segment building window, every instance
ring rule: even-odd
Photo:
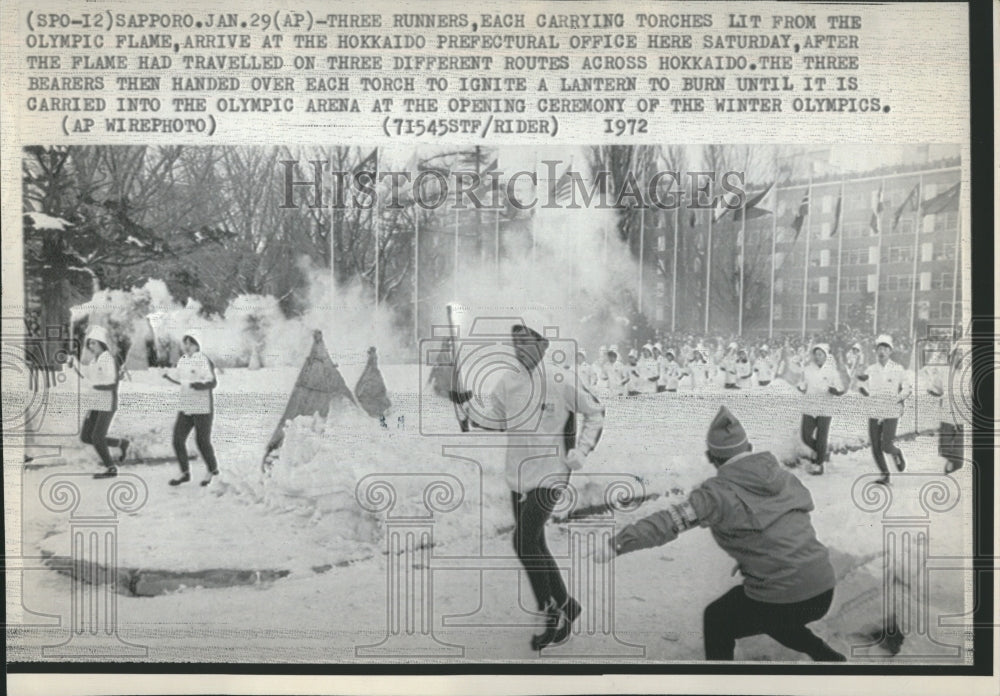
[[[826,319],[827,313],[827,304],[825,303],[807,304],[807,318],[811,320],[817,320],[821,321]]]
[[[842,292],[867,292],[867,276],[846,276],[841,278],[840,285]]]
[[[889,263],[912,262],[913,258],[913,246],[890,246],[886,251],[886,262]]]
[[[958,220],[958,211],[954,210],[949,210],[935,214],[933,224],[933,228],[935,232],[948,231],[953,231],[957,228]]]
[[[954,242],[948,243],[935,243],[933,249],[934,253],[933,257],[935,261],[948,260],[954,260],[956,246]]]
[[[883,275],[879,284],[879,289],[883,291],[907,291],[911,290],[913,282],[912,276],[900,274]]]
[[[949,290],[953,288],[953,274],[950,272],[938,272],[931,275],[931,290]]]
[[[869,252],[868,248],[863,248],[861,249],[849,249],[843,251],[843,258],[842,265],[849,266],[866,265],[870,263],[869,258]]]

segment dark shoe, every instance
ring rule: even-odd
[[[192,479],[188,473],[184,473],[178,478],[169,480],[169,485],[173,486],[177,486],[190,481]]]
[[[113,467],[109,467],[104,471],[93,475],[93,479],[101,479],[112,478],[117,476],[117,469]]]
[[[883,485],[889,486],[889,474],[884,474],[874,482]]]
[[[555,627],[547,642],[540,641],[538,649],[561,644],[568,639],[572,629],[573,624],[580,614],[581,608],[578,602],[574,598],[569,597],[564,605],[557,610]]]
[[[129,440],[125,439],[121,439],[120,450],[121,448],[121,454],[119,458],[119,464],[125,461],[128,449],[130,444]]]
[[[809,467],[808,472],[812,475],[822,475],[824,472],[824,465],[821,463],[814,463]]]
[[[218,471],[210,471],[207,477],[200,482],[201,487],[207,486],[210,484],[214,476],[218,475]]]
[[[893,455],[894,462],[895,466],[899,472],[905,471],[906,467],[906,460],[901,452]]]
[[[962,462],[955,462],[950,460],[945,464],[944,474],[948,475],[962,468]]]
[[[533,635],[531,641],[531,646],[532,650],[537,651],[546,645],[550,643],[558,622],[558,609],[555,603],[555,600],[550,598],[547,604],[541,609],[546,615],[544,626],[545,630],[540,634]]]

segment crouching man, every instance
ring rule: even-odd
[[[735,640],[764,633],[789,648],[802,652],[816,661],[846,661],[845,657],[814,634],[806,625],[823,617],[831,606],[836,579],[827,548],[818,540],[809,516],[814,507],[810,492],[794,475],[782,468],[771,452],[754,452],[741,423],[724,405],[711,423],[707,438],[707,457],[717,469],[717,474],[697,487],[683,504],[672,506],[626,527],[595,554],[596,561],[607,562],[613,556],[672,542],[682,532],[696,526],[708,527],[719,546],[736,560],[745,581],[710,604],[704,612],[704,645],[707,660],[734,660]]]

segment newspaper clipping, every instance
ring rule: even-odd
[[[968,676],[984,658],[978,595],[975,538],[981,477],[971,455],[977,432],[971,274],[969,7],[965,3],[625,2],[183,2],[9,0],[2,11],[3,428],[7,662],[10,693],[273,692],[528,693],[542,691],[858,691],[865,675],[937,674],[907,688],[953,690],[934,679],[961,676],[963,693],[987,693],[990,679]]]

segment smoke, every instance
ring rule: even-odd
[[[630,302],[635,290],[638,267],[618,233],[618,218],[614,210],[540,208],[531,221],[531,230],[515,240],[505,236],[500,259],[497,264],[495,244],[491,244],[487,255],[461,259],[459,278],[453,297],[441,298],[443,323],[443,303],[453,299],[464,306],[471,317],[519,316],[520,312],[529,308],[542,309],[548,318],[559,329],[559,337],[575,340],[580,346],[593,348],[625,340],[629,333]]]
[[[393,330],[396,312],[384,306],[375,311],[370,293],[358,282],[332,290],[328,270],[314,268],[307,258],[297,261],[308,280],[306,291],[308,309],[302,316],[286,318],[276,297],[243,293],[232,300],[221,315],[206,315],[200,302],[189,298],[183,305],[172,297],[163,280],[152,279],[129,290],[98,290],[89,301],[71,308],[71,319],[74,325],[86,318],[90,324],[108,326],[116,343],[126,341],[134,345],[152,335],[162,345],[177,344],[193,328],[201,334],[204,352],[221,366],[244,366],[250,364],[255,353],[263,366],[300,366],[312,344],[312,330],[321,329],[334,362],[345,365],[366,363],[368,346],[377,345],[387,359],[400,359],[405,351],[413,353],[406,340]]]

